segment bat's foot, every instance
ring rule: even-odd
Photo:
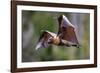
[[[80,48],[80,45],[75,46],[78,48]]]
[[[71,45],[78,48],[80,48],[80,45],[78,44],[74,44],[76,45]]]

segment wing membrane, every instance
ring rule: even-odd
[[[36,47],[36,49],[41,48],[45,48],[49,46],[51,45],[49,44],[48,43],[49,39],[53,37],[55,35],[57,35],[53,33],[48,31],[44,31],[40,37],[38,43]]]
[[[58,34],[60,38],[68,41],[74,43],[78,44],[78,40],[77,39],[75,30],[75,26],[71,24],[67,17],[66,17],[63,15],[62,15],[58,18],[59,24],[59,29]]]

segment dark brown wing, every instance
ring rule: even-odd
[[[69,20],[67,19],[68,18],[63,15],[61,15],[58,19],[59,24],[59,28],[58,35],[61,39],[66,40],[73,43],[78,44],[78,42],[75,31],[75,26],[71,24]]]
[[[53,33],[48,31],[44,31],[40,37],[36,47],[36,51],[38,48],[45,48],[49,46],[51,44],[48,44],[49,39],[56,35],[56,34]]]

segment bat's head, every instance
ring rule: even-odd
[[[60,41],[59,37],[55,36],[57,37],[51,37],[48,41],[49,44],[53,44],[57,45],[61,42]]]

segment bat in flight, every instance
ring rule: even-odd
[[[76,30],[74,25],[72,24],[71,23],[65,15],[62,15],[58,17],[58,21],[59,25],[58,32],[56,35],[55,33],[45,30],[43,31],[39,39],[35,49],[38,50],[36,49],[42,48],[46,48],[50,46],[50,45],[65,46],[69,47],[72,46],[79,48],[79,42],[78,42],[75,30]]]

